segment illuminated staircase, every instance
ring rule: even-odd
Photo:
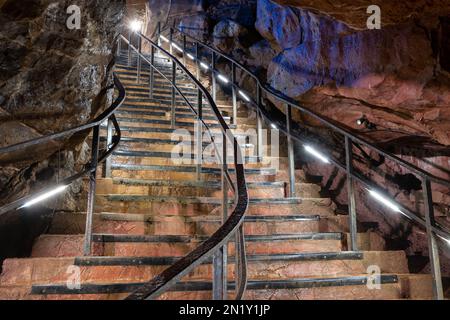
[[[220,169],[218,165],[205,165],[202,169],[201,180],[196,180],[196,166],[174,164],[171,159],[171,151],[178,141],[173,141],[170,119],[171,88],[160,75],[155,75],[155,92],[152,100],[148,94],[149,72],[142,71],[141,84],[137,84],[135,56],[130,67],[127,62],[127,53],[123,51],[116,66],[116,71],[127,90],[127,99],[117,114],[122,131],[121,145],[111,158],[112,178],[104,178],[103,172],[98,173],[94,220],[94,243],[92,256],[83,256],[83,238],[86,214],[61,212],[57,213],[48,232],[36,239],[30,258],[5,260],[0,281],[0,299],[119,299],[123,298],[195,248],[220,226]],[[244,224],[248,264],[248,284],[244,299],[427,299],[432,297],[431,276],[409,274],[407,259],[403,251],[385,251],[384,241],[366,224],[359,225],[358,243],[361,251],[356,252],[348,251],[348,216],[336,213],[336,207],[330,199],[322,196],[319,185],[308,182],[302,170],[296,170],[297,191],[296,198],[287,198],[287,159],[283,156],[279,157],[280,168],[275,168],[265,165],[254,156],[254,145],[249,144],[244,147],[247,159],[246,174],[250,198],[250,205]],[[159,298],[164,299],[211,299],[212,277],[212,265],[210,259]],[[193,131],[194,118],[185,104],[178,98],[176,109],[176,128]],[[237,126],[231,126],[236,135],[256,125],[250,111],[243,105],[238,111]],[[178,76],[177,83],[194,102],[197,92],[187,78]],[[232,112],[229,97],[223,95],[218,97],[218,105],[229,122]],[[234,244],[229,244],[229,279],[233,278]],[[170,66],[161,57],[156,60],[167,75],[171,73]],[[214,117],[205,109],[205,121],[215,128]],[[368,277],[375,270],[382,271],[380,276]],[[233,289],[234,283],[230,281],[229,288]]]

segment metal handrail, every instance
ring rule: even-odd
[[[197,118],[198,123],[196,132],[198,141],[197,159],[201,162],[202,152],[201,145],[202,125],[209,132],[212,142],[218,152],[218,148],[209,127],[202,117],[203,99],[207,101],[220,127],[222,134],[222,183],[223,199],[222,203],[223,213],[223,224],[214,234],[190,253],[184,257],[129,295],[125,300],[133,300],[154,299],[161,295],[195,268],[212,256],[214,263],[213,295],[214,299],[226,299],[227,286],[226,265],[228,243],[232,236],[236,237],[235,249],[236,253],[236,299],[241,299],[245,291],[247,282],[247,272],[243,223],[249,202],[242,155],[238,142],[224,119],[213,98],[196,77],[173,55],[140,33],[135,33],[138,37],[138,48],[132,45],[131,37],[120,36],[119,41],[123,41],[128,47],[128,63],[131,63],[132,51],[137,53],[137,74],[138,82],[140,81],[141,65],[144,60],[150,67],[150,97],[153,96],[154,71],[160,74],[172,86],[172,126],[175,126],[175,94],[178,93],[190,108],[192,112]],[[176,67],[188,76],[198,90],[197,111],[176,84]],[[155,66],[154,59],[156,49],[172,62],[172,79],[168,77]],[[233,146],[233,154],[236,179],[235,185],[231,180],[227,165],[227,149],[228,139]],[[228,185],[235,195],[234,208],[228,217]],[[150,59],[141,52],[143,40],[151,46],[151,55]],[[199,178],[201,171],[201,164],[197,164],[197,177]],[[219,156],[220,152],[215,153]]]
[[[108,119],[114,127],[116,132],[116,138],[112,146],[107,149],[104,154],[97,158],[97,161],[92,161],[88,163],[82,171],[71,176],[61,181],[58,185],[68,185],[96,169],[98,165],[107,159],[117,147],[121,138],[121,131],[114,113],[122,104],[126,96],[125,90],[122,84],[116,75],[114,73],[114,85],[119,92],[118,96],[109,108],[104,111],[92,121],[88,123],[56,133],[33,139],[12,145],[0,148],[0,155],[22,150],[29,147],[52,142],[56,139],[74,135],[74,134],[94,128],[97,128]],[[50,186],[21,198],[1,207],[0,208],[0,215],[19,208],[25,203],[31,199],[47,193],[58,186]]]
[[[246,67],[228,55],[184,32],[178,29],[169,28],[169,44],[172,48],[174,33],[181,35],[183,43],[183,55],[189,54],[186,48],[186,38],[190,39],[194,43],[197,52],[200,45],[212,54],[212,59],[213,87],[215,76],[221,74],[215,67],[216,56],[220,56],[231,63],[232,73],[233,114],[236,114],[236,92],[241,89],[236,83],[235,78],[236,68],[241,69],[256,82],[256,99],[250,98],[245,103],[256,110],[258,122],[258,136],[260,135],[261,121],[262,116],[271,123],[277,122],[277,129],[286,134],[288,141],[289,175],[290,193],[292,197],[295,193],[295,170],[293,146],[293,140],[305,143],[305,138],[300,134],[301,128],[298,124],[293,122],[291,113],[292,107],[312,117],[334,131],[344,136],[345,140],[345,165],[330,156],[329,159],[331,163],[346,171],[348,188],[349,206],[350,245],[352,250],[357,250],[356,237],[357,233],[356,220],[356,207],[354,189],[354,182],[357,181],[368,188],[388,197],[386,193],[378,190],[382,189],[374,183],[355,170],[353,163],[353,146],[363,145],[382,156],[411,171],[421,178],[425,203],[425,218],[398,203],[401,213],[413,221],[425,228],[427,232],[435,298],[442,299],[443,295],[438,248],[436,239],[436,235],[449,242],[450,232],[446,228],[435,221],[431,189],[431,183],[435,183],[443,186],[450,187],[450,181],[436,176],[382,149],[365,139],[354,134],[340,125],[301,105],[297,102],[271,87],[261,83],[260,79]],[[271,110],[272,113],[277,112],[286,118],[286,123],[279,123],[270,112],[263,107],[262,94],[264,92],[284,104],[286,108],[285,114],[277,109]],[[259,145],[261,141],[258,137],[258,151],[261,147]]]

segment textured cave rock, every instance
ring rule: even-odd
[[[248,30],[244,27],[236,22],[231,20],[222,20],[214,26],[213,37],[213,42],[215,47],[224,52],[229,53],[233,50],[239,47],[240,42],[246,41],[243,39],[248,36]]]
[[[437,17],[442,16],[446,16],[450,11],[450,4],[448,1],[434,0],[421,0],[407,1],[385,0],[341,0],[337,1],[319,0],[273,0],[273,2],[286,6],[300,7],[311,11],[330,16],[336,20],[343,22],[352,28],[357,29],[366,29],[367,14],[365,9],[372,5],[377,5],[381,8],[382,14],[382,26],[397,25],[415,19],[421,19],[426,25],[431,26],[437,24]]]
[[[75,3],[68,1],[32,0],[20,1],[8,0],[0,3],[0,148],[87,123],[111,104],[112,92],[105,89],[112,84],[112,73],[114,41],[121,24],[125,6],[125,0],[108,1],[82,0],[76,3],[81,8],[81,30],[70,30],[66,25],[67,15],[66,8]],[[90,150],[85,141],[87,132],[75,136],[33,147],[0,158],[0,206],[80,171],[89,160]],[[70,186],[70,190],[55,203],[47,203],[33,210],[35,217],[27,219],[33,215],[25,212],[15,212],[2,217],[0,234],[22,236],[24,243],[17,244],[16,254],[25,254],[22,249],[30,245],[28,233],[36,235],[45,229],[46,216],[54,210],[79,210],[77,197],[85,191],[80,180]],[[0,256],[7,254],[0,251]],[[36,229],[30,231],[34,224]]]

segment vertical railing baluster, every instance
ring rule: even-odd
[[[136,33],[138,37],[138,45],[137,62],[137,84],[140,84],[141,72],[141,67],[142,59],[141,61],[142,45],[142,39],[140,33]]]
[[[183,35],[183,63],[186,67],[186,62],[187,50],[186,39],[186,35]]]
[[[111,119],[109,118],[108,117],[107,128],[107,133],[106,150],[110,150],[109,149],[112,144],[113,130],[113,123]],[[104,173],[105,178],[111,178],[112,174],[111,173],[111,160],[112,156],[109,156],[105,161],[105,175]]]
[[[196,67],[196,75],[197,79],[200,79],[200,52],[199,43],[197,42],[195,42],[195,49]]]
[[[213,50],[211,58],[212,64],[211,62],[212,72],[212,97],[215,103],[217,100],[217,86],[216,73],[215,75],[216,69],[216,54]]]
[[[289,184],[289,197],[295,197],[296,192],[295,179],[295,170],[294,147],[294,142],[291,135],[292,125],[292,108],[290,104],[286,104],[286,119],[287,127],[288,161]]]
[[[201,123],[202,115],[202,109],[203,111],[202,102],[202,93],[200,89],[198,89],[197,103],[198,109],[197,108],[198,114],[197,123],[195,131],[196,139],[195,137],[196,145],[196,175],[197,181],[201,181],[202,167],[202,153],[203,149],[202,132],[202,121]]]
[[[233,109],[232,118],[233,119],[232,122],[234,125],[237,125],[237,94],[235,84],[236,86],[236,67],[235,63],[232,62],[232,105]]]
[[[175,90],[176,82],[176,64],[173,60],[172,65],[172,79],[173,85],[172,83],[171,102],[171,128],[174,129],[176,125],[176,111],[175,113],[176,107],[176,88]]]
[[[132,66],[131,65],[132,59],[131,42],[132,36],[132,32],[130,29],[128,39],[128,67]]]
[[[240,283],[240,277],[239,275],[241,267],[240,265],[241,261],[240,260],[240,256],[239,252],[237,248],[240,247],[240,242],[239,244],[240,239],[239,232],[238,230],[235,234],[235,265],[234,270],[235,268],[235,291],[237,295],[239,289]]]
[[[169,39],[169,50],[170,54],[173,54],[173,30],[174,29],[170,28]]]
[[[425,204],[425,217],[428,246],[432,279],[433,279],[433,291],[434,299],[439,300],[443,300],[444,298],[442,280],[440,265],[440,260],[438,246],[436,239],[436,236],[432,228],[435,224],[434,209],[433,205],[431,184],[429,179],[424,178],[422,182],[423,186],[423,193]]]
[[[95,202],[96,184],[96,178],[98,161],[99,149],[100,131],[100,127],[96,126],[93,130],[93,134],[91,154],[90,170],[89,179],[89,186],[87,203],[86,218],[85,235],[83,252],[85,256],[91,255],[92,241],[92,237],[93,215]]]
[[[155,48],[152,44],[151,46],[151,56],[150,60],[151,64],[150,66],[149,89],[149,98],[152,99],[153,99],[154,89],[154,78],[155,80],[154,74],[155,56]]]
[[[262,102],[261,89],[258,83],[257,84],[257,100],[256,98],[257,104],[257,109],[256,113],[257,121],[257,152],[258,162],[262,161],[263,155],[263,139],[262,124],[262,120],[260,108],[262,107]]]
[[[349,247],[351,251],[358,251],[357,236],[357,221],[356,206],[354,186],[353,171],[353,144],[349,137],[345,135],[346,166],[347,183],[348,195],[349,225],[350,241],[350,245]]]
[[[160,48],[161,46],[161,22],[158,22],[157,27],[157,43]]]
[[[228,247],[228,243],[221,247],[218,251],[215,256],[214,261],[214,271],[213,290],[213,294],[214,300],[227,300],[227,263]],[[226,134],[223,134],[222,149],[221,179],[222,195],[222,226],[228,218],[228,182],[226,178],[227,166],[227,141]]]

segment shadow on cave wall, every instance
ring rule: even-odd
[[[6,258],[14,258],[29,257],[30,255],[34,240],[38,236],[46,232],[53,218],[53,210],[42,206],[37,206],[27,209],[22,209],[7,213],[7,214],[0,216],[0,273],[1,271],[1,265]]]

